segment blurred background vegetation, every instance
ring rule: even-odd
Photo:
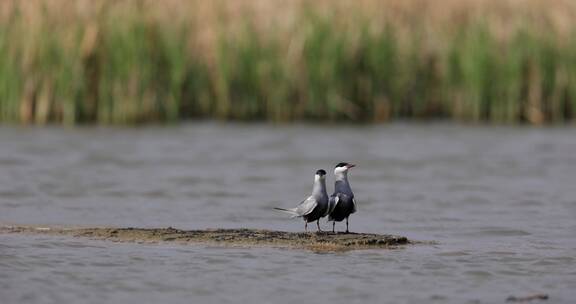
[[[40,124],[131,124],[213,118],[222,120],[309,121],[381,122],[396,119],[448,119],[468,122],[523,123],[535,124],[569,122],[576,116],[576,1],[492,0],[271,1],[135,0],[2,0],[0,4],[0,122]]]

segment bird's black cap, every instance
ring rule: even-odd
[[[349,165],[349,164],[345,162],[341,162],[339,163],[334,167],[336,168],[341,167],[345,167]]]
[[[316,171],[316,175],[318,175],[322,176],[326,175],[326,171],[322,169]]]

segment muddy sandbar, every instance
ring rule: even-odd
[[[12,233],[62,235],[120,242],[153,243],[160,242],[173,242],[185,244],[210,244],[226,246],[263,246],[297,248],[328,251],[341,250],[391,248],[412,243],[406,237],[381,234],[316,232],[301,233],[252,229],[217,229],[195,230],[181,230],[173,228],[128,228],[94,227],[90,228],[80,227],[51,227],[29,226],[0,226],[0,233]]]

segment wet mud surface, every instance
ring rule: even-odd
[[[226,246],[265,246],[328,251],[363,249],[392,248],[413,243],[405,237],[401,236],[374,234],[333,232],[313,232],[303,233],[250,229],[217,229],[195,230],[181,230],[173,228],[117,228],[103,227],[85,228],[63,227],[13,226],[1,226],[0,233],[13,233],[59,235],[90,238],[94,239],[121,242],[151,243],[164,242],[174,242],[188,244],[210,244]]]

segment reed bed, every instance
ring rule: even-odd
[[[576,5],[574,1],[496,0],[269,1],[131,0],[5,0],[0,2],[0,122],[41,124],[134,124],[150,122],[175,122],[188,119],[213,118],[224,120],[319,121],[381,122],[396,119],[450,119],[468,122],[523,123],[537,124],[571,122],[576,114]]]

